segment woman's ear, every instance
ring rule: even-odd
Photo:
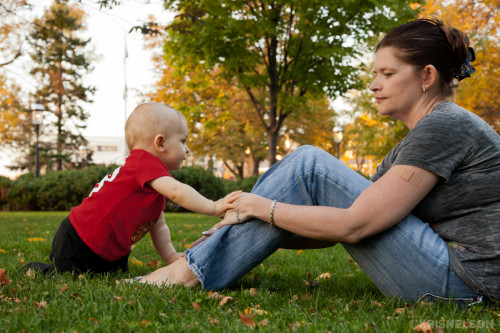
[[[437,70],[434,66],[429,64],[425,66],[422,72],[423,78],[423,86],[426,90],[431,88],[436,82],[438,79],[438,74]]]
[[[164,135],[160,134],[157,134],[154,139],[153,143],[154,147],[155,150],[163,152],[166,150],[165,139]]]

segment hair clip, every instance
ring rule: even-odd
[[[470,46],[468,49],[468,54],[464,62],[455,72],[453,76],[455,78],[459,81],[460,81],[465,78],[470,77],[472,73],[476,71],[474,67],[469,63],[472,62],[476,60],[474,49]]]

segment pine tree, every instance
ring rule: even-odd
[[[85,122],[90,115],[84,110],[84,102],[91,102],[90,97],[94,94],[95,88],[83,84],[83,76],[93,69],[88,60],[90,54],[85,50],[91,39],[81,39],[77,34],[84,30],[83,20],[84,12],[76,5],[68,5],[67,0],[55,0],[49,9],[45,11],[42,17],[34,21],[34,31],[30,34],[29,42],[33,49],[30,54],[34,64],[31,73],[40,84],[34,96],[40,101],[52,116],[44,118],[44,134],[55,129],[55,144],[49,148],[51,163],[56,163],[57,171],[68,167],[71,161],[71,157],[81,144],[86,144],[81,132],[86,126]]]

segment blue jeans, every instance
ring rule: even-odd
[[[355,244],[342,244],[385,296],[395,296],[407,301],[415,301],[425,295],[435,295],[439,297],[470,300],[479,298],[450,268],[447,245],[428,225],[413,215],[409,215],[396,225],[381,233],[363,240]],[[302,146],[267,171],[256,184],[252,192],[267,198],[290,204],[328,206],[343,208],[349,207],[361,192],[372,183],[353,171],[328,153],[311,146]],[[224,227],[199,245],[185,251],[189,267],[197,277],[205,289],[220,289],[231,285],[279,248],[292,234],[279,228],[273,228],[267,223],[255,219],[243,224]]]

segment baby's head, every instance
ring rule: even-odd
[[[138,105],[127,119],[125,127],[125,138],[129,150],[138,149],[151,150],[156,136],[160,134],[167,138],[171,132],[175,131],[182,127],[186,126],[186,121],[183,115],[176,110],[159,103],[151,102]]]

